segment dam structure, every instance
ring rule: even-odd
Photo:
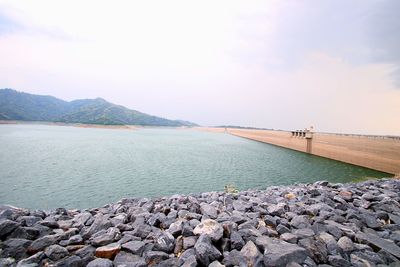
[[[350,134],[342,134],[314,132],[312,128],[303,130],[290,131],[272,130],[261,130],[233,128],[226,128],[224,132],[237,136],[278,146],[303,152],[360,166],[396,175],[400,175],[400,136],[394,136],[362,135]]]

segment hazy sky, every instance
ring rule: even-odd
[[[101,97],[111,102],[152,114],[174,119],[185,119],[204,125],[220,125],[225,124],[284,129],[298,129],[313,125],[319,131],[346,132],[380,134],[400,134],[400,0],[323,1],[215,1],[82,1],[0,0],[0,86],[38,94],[49,94],[66,100]]]

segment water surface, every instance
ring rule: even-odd
[[[347,182],[366,177],[384,177],[388,174],[307,154],[222,133],[212,133],[189,129],[145,129],[135,130],[80,128],[65,126],[27,125],[0,125],[0,204],[9,204],[21,207],[46,209],[59,207],[78,208],[98,207],[125,197],[149,197],[170,195],[174,194],[223,190],[226,184],[234,184],[241,190],[252,188],[264,189],[268,186],[312,182],[319,180],[328,180],[332,182]]]

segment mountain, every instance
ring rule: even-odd
[[[198,126],[191,122],[179,120],[170,120],[150,115],[118,105],[113,104],[101,98],[91,99],[81,99],[68,102],[51,96],[36,95],[17,91],[10,89],[0,89],[0,120],[46,121],[53,122],[78,123],[112,125],[132,125],[155,126],[169,126],[173,127],[186,126]]]

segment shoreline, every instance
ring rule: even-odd
[[[321,263],[333,266],[371,266],[400,264],[400,180],[383,178],[355,183],[334,184],[324,181],[286,186],[273,186],[263,190],[248,190],[236,193],[212,192],[156,198],[128,198],[102,207],[81,210],[60,208],[47,211],[0,207],[0,266],[21,266],[25,264],[57,266],[119,266],[125,264],[132,266],[287,266],[316,266]]]

